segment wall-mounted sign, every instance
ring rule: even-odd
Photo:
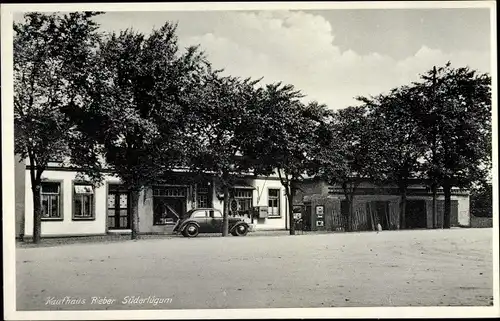
[[[74,185],[75,193],[78,194],[93,194],[93,187],[90,185],[76,185],[75,187]]]
[[[316,214],[318,218],[319,218],[323,217],[324,213],[324,206],[320,205],[319,205],[317,206],[316,207]]]
[[[322,221],[316,221],[316,226],[321,227],[325,226],[324,225],[324,222]]]
[[[268,206],[259,206],[257,209],[257,214],[259,218],[267,218],[268,216]]]

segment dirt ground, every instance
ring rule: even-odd
[[[388,231],[377,233],[312,234],[291,236],[219,237],[177,238],[62,245],[49,247],[16,249],[17,290],[16,297],[18,310],[76,310],[163,309],[248,308],[281,308],[407,306],[489,306],[493,301],[492,229],[453,229],[448,230]]]

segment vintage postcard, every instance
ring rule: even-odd
[[[361,317],[499,317],[498,240],[498,124],[496,3],[492,1],[331,2],[263,2],[2,4],[2,179],[4,262],[4,308],[6,320],[342,318]]]

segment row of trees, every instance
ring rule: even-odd
[[[40,190],[42,175],[49,161],[68,156],[71,164],[96,184],[102,181],[104,172],[114,172],[131,192],[132,214],[132,238],[137,238],[139,193],[143,187],[154,184],[165,178],[176,168],[182,167],[201,175],[208,174],[221,180],[224,197],[224,224],[223,235],[227,235],[229,187],[238,174],[251,172],[261,175],[278,174],[291,209],[297,185],[305,174],[314,175],[342,186],[352,211],[353,198],[360,179],[369,179],[382,183],[393,182],[399,185],[403,205],[409,180],[415,177],[427,178],[435,196],[439,186],[444,187],[449,221],[451,186],[469,186],[483,178],[490,165],[490,77],[466,68],[453,69],[449,64],[422,75],[421,81],[376,97],[358,97],[361,106],[345,108],[335,112],[316,102],[303,103],[304,95],[292,85],[279,83],[263,84],[261,80],[224,76],[221,70],[214,70],[201,50],[195,46],[179,50],[175,24],[167,23],[147,36],[130,30],[109,34],[100,33],[92,18],[99,13],[86,12],[63,15],[31,13],[25,15],[25,21],[15,25],[14,52],[15,108],[15,153],[29,159],[34,206],[34,242],[39,242],[41,233]],[[404,223],[404,205],[401,206],[401,218]],[[296,233],[291,223],[290,234]]]
[[[327,166],[323,166],[324,176],[329,182],[342,184],[350,207],[349,217],[352,217],[352,198],[357,187],[362,180],[367,178],[380,183],[392,183],[397,185],[400,192],[400,228],[405,228],[406,193],[411,180],[417,178],[425,180],[433,196],[433,227],[450,228],[451,198],[452,187],[471,188],[487,183],[491,166],[491,79],[489,75],[479,73],[466,67],[454,68],[448,63],[440,68],[435,67],[420,76],[419,81],[393,89],[388,93],[373,97],[357,97],[362,106],[339,110],[337,123],[332,126],[338,130],[338,138],[332,141],[329,151],[338,151],[342,158],[338,155],[326,157]],[[437,216],[437,197],[438,187],[443,189],[445,200],[443,225],[438,227]]]

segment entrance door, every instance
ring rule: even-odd
[[[450,216],[451,214],[450,223],[451,227],[454,227],[459,226],[458,215],[458,201],[456,200],[452,200],[451,203],[451,211]]]
[[[347,201],[345,200],[341,200],[341,212],[339,225],[341,226],[344,231],[347,231],[349,227],[349,216],[348,212],[349,210],[348,206],[349,206]]]
[[[108,229],[130,229],[130,218],[129,195],[127,192],[114,190],[110,190],[108,194],[107,207],[108,217],[107,219]]]
[[[305,209],[303,219],[303,224],[304,230],[309,231],[312,229],[311,214],[312,216],[312,207],[310,202],[306,202],[304,203]]]
[[[380,223],[384,231],[385,230],[389,230],[390,228],[389,215],[389,202],[387,201],[376,201],[375,204],[376,211],[378,219],[378,223]]]
[[[406,209],[405,213],[406,217],[405,220],[407,229],[422,228],[427,228],[427,217],[425,200],[406,200]]]

